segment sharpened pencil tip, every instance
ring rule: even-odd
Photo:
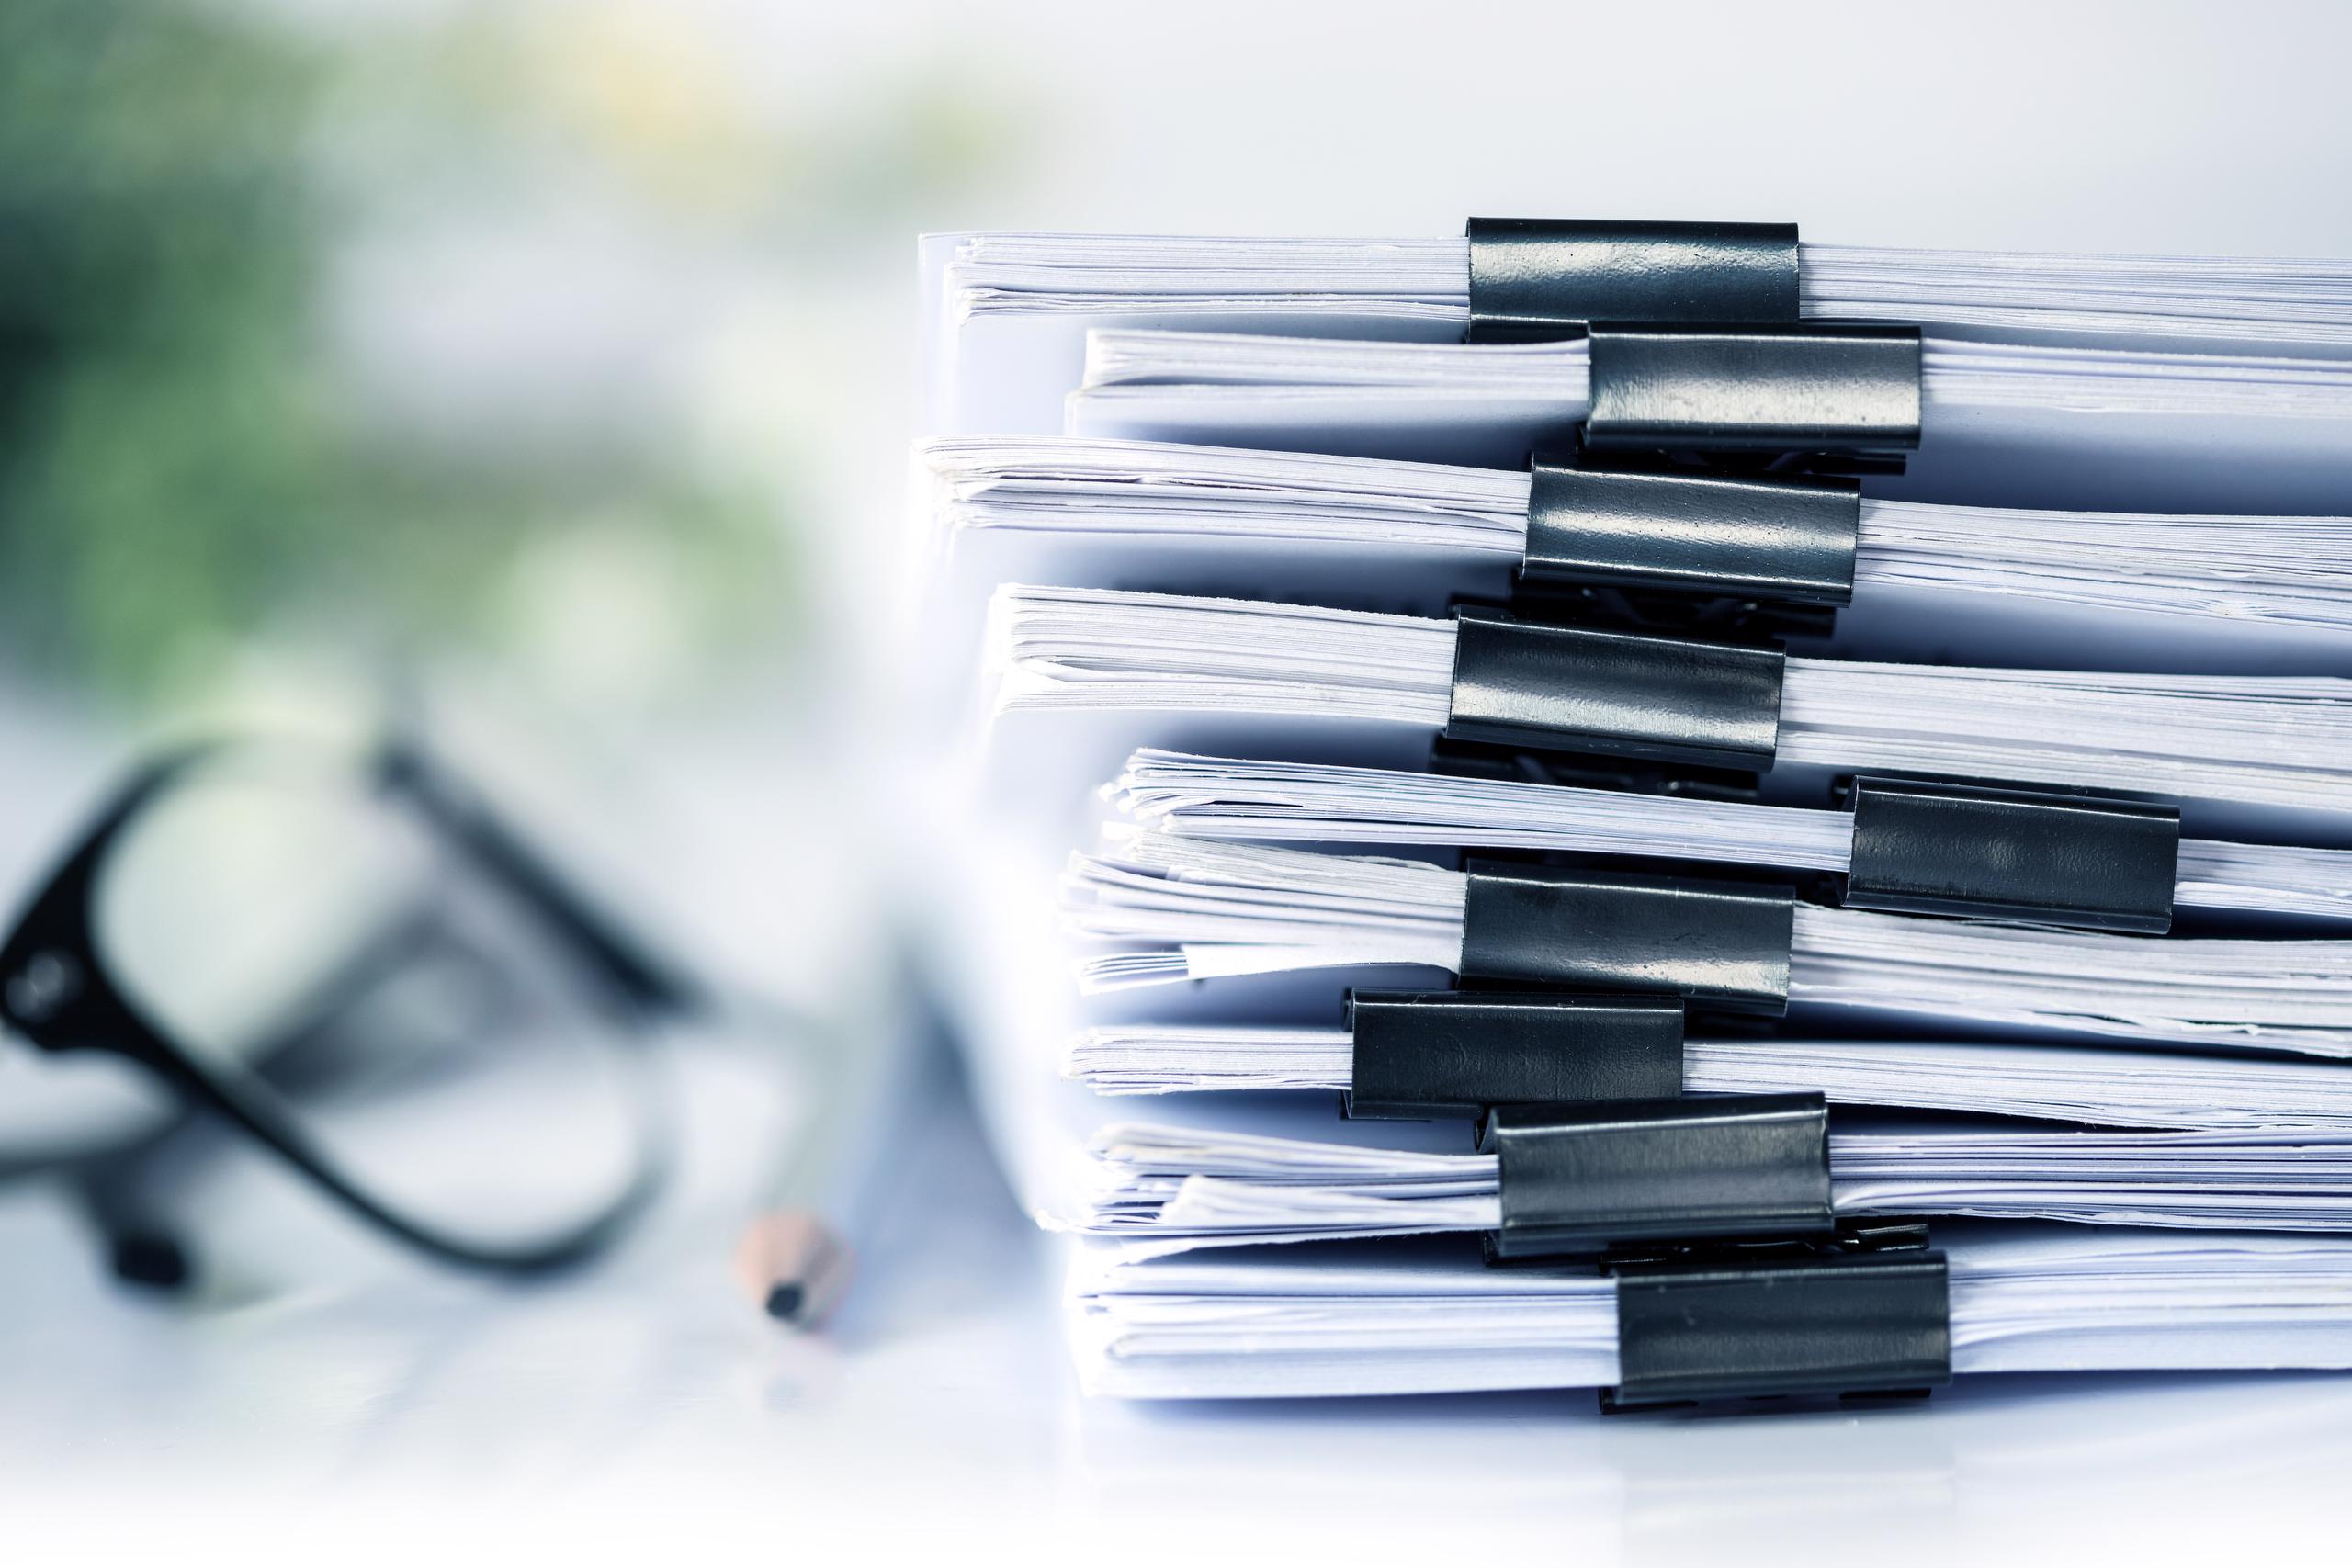
[[[796,1328],[812,1328],[828,1314],[847,1286],[853,1267],[849,1247],[810,1212],[805,1210],[783,1210],[762,1215],[744,1232],[736,1254],[737,1274],[749,1298],[774,1320]]]

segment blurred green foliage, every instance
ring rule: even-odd
[[[292,517],[321,482],[322,411],[302,394],[302,330],[312,222],[288,128],[299,123],[315,78],[311,64],[288,50],[266,50],[210,17],[142,0],[119,6],[24,0],[0,12],[0,637],[46,674],[142,675],[191,627],[236,625],[267,599],[280,544],[300,540]]]
[[[254,635],[288,621],[330,626],[344,643],[381,654],[495,638],[503,570],[530,540],[587,511],[644,518],[703,568],[716,625],[776,625],[786,584],[779,530],[759,503],[636,453],[458,460],[418,455],[371,431],[321,349],[322,254],[336,220],[312,167],[314,118],[335,79],[336,62],[316,47],[217,7],[166,0],[8,0],[0,8],[0,646],[23,677],[137,698],[197,681]]]

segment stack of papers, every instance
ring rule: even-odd
[[[1800,312],[1808,317],[1865,319],[1996,334],[2180,337],[2215,344],[2265,343],[2307,349],[2352,348],[2352,265],[2342,261],[1924,251],[1805,243],[1800,247]],[[941,237],[948,248],[944,286],[949,307],[959,317],[1106,312],[1305,315],[1329,317],[1333,336],[1360,337],[1367,322],[1426,323],[1435,337],[1459,339],[1469,317],[1469,254],[1465,240],[1170,236],[999,232]]]
[[[1930,336],[1921,346],[1922,448],[1914,469],[1878,487],[1887,494],[2007,499],[2014,502],[2226,509],[2247,499],[2226,465],[2258,461],[2272,469],[2262,488],[2265,508],[2340,506],[2352,460],[2352,364],[2342,360],[2031,344],[1989,344]],[[1060,427],[1069,434],[1520,467],[1528,450],[1569,432],[1586,415],[1589,365],[1583,342],[1523,344],[1385,343],[1225,333],[1101,331],[1088,334],[1083,383],[1066,401]],[[2120,460],[2150,469],[2137,476],[2096,471]]]
[[[1965,922],[1799,905],[1795,910],[1787,999],[1800,1017],[1814,1010],[1959,1021],[1998,1029],[2049,1030],[2151,1044],[2251,1045],[2330,1056],[2352,1055],[2352,940],[2154,938]],[[1421,862],[1302,852],[1136,832],[1119,836],[1101,855],[1073,855],[1066,881],[1067,929],[1078,937],[1116,945],[1076,962],[1080,988],[1099,991],[1295,970],[1397,965],[1460,970],[1466,875]]]
[[[1787,660],[1777,751],[1779,764],[1840,771],[1888,771],[2147,792],[2193,800],[2340,813],[2352,811],[2352,678],[2331,676],[2256,678],[2004,670],[1792,658]],[[1302,736],[1328,720],[1348,720],[1391,731],[1396,755],[1425,746],[1448,721],[1454,661],[1453,621],[1301,604],[1007,584],[994,601],[989,662],[997,713],[1127,715],[1137,741],[1148,739],[1148,716],[1180,712],[1283,719]]]
[[[2115,1224],[2334,1232],[2352,1230],[2352,1134],[2331,1131],[2147,1132],[1931,1131],[1831,1133],[1829,1154],[1834,1201],[1840,1216],[1967,1215]],[[1437,1138],[1387,1136],[1381,1146],[1130,1123],[1106,1126],[1092,1140],[1102,1184],[1067,1219],[1080,1231],[1129,1244],[1130,1256],[1153,1256],[1234,1239],[1264,1245],[1453,1231],[1490,1232],[1501,1224],[1498,1162],[1489,1154],[1442,1152]]]
[[[1148,749],[1135,753],[1104,791],[1128,819],[1175,836],[1236,841],[1461,847],[1662,858],[1839,873],[1849,869],[1852,820],[1840,813],[1749,803],[1395,770],[1193,756]],[[2184,908],[2352,920],[2352,851],[2192,839],[2180,843],[2174,903]]]
[[[1476,1244],[1437,1237],[1427,1241],[1227,1249],[1139,1260],[1113,1252],[1083,1256],[1069,1286],[1081,1375],[1090,1391],[1128,1397],[1285,1397],[1603,1386],[1618,1381],[1614,1280],[1587,1269],[1480,1269]],[[2352,1247],[2330,1237],[2101,1231],[2046,1225],[1961,1225],[1939,1237],[1950,1258],[1953,1370],[1959,1373],[2352,1366],[2352,1325],[2341,1305],[2352,1288]]]
[[[1008,577],[1070,587],[1128,584],[1148,565],[1156,586],[1329,593],[1336,584],[1389,605],[1437,613],[1453,595],[1501,597],[1525,547],[1531,483],[1526,471],[1117,439],[960,436],[918,446],[919,479],[937,555],[964,570],[956,594],[968,605]],[[2189,514],[1961,506],[1863,497],[1853,569],[1853,610],[1840,616],[1831,648],[1859,657],[1928,650],[2009,664],[2022,636],[2049,661],[2110,670],[2119,652],[2149,669],[2209,668],[2217,645],[2250,670],[2328,673],[2352,667],[2352,517]],[[2328,429],[2352,433],[2352,367],[2341,412]],[[2352,495],[2352,466],[2337,499]]]
[[[1919,1109],[2119,1126],[2185,1129],[2303,1126],[2352,1132],[2352,1076],[2325,1062],[2181,1055],[2156,1056],[2053,1044],[1951,1044],[1916,1041],[1816,1039],[1792,1034],[1765,1039],[1690,1039],[1683,1046],[1684,1087],[1690,1093],[1761,1094],[1818,1090],[1840,1105]],[[1132,1023],[1085,1028],[1071,1038],[1062,1060],[1063,1074],[1104,1096],[1231,1091],[1344,1091],[1351,1086],[1352,1039],[1345,1028]]]
[[[933,434],[1104,434],[1521,466],[1531,431],[1559,432],[1582,394],[1556,373],[1576,349],[1480,351],[1471,360],[1529,372],[1507,392],[1459,400],[1417,383],[1420,367],[1461,356],[1383,360],[1378,344],[1459,345],[1468,319],[1468,249],[1464,239],[1178,238],[1067,234],[939,234],[922,251],[933,377],[927,424]],[[2342,261],[1911,252],[1804,244],[1799,253],[1802,314],[1917,325],[1929,339],[1925,444],[1908,478],[1881,488],[1922,500],[2156,510],[2324,512],[2343,509],[2352,461],[2342,406],[2345,362],[2352,357],[2352,266]],[[1333,354],[1380,371],[1220,367],[1200,379],[1234,389],[1195,400],[1171,382],[1155,395],[1141,377],[1194,378],[1187,367],[1102,350],[1099,383],[1083,393],[1090,333],[1162,331],[1333,340]],[[2262,465],[2262,484],[2241,483],[2235,463]],[[1241,376],[1272,374],[1283,380],[1247,388]]]
[[[1476,1235],[1501,1223],[1501,1167],[1464,1122],[1351,1120],[1351,987],[1446,988],[1464,962],[1468,851],[1802,874],[1812,896],[1849,866],[1855,829],[1830,785],[1860,772],[2151,795],[2182,807],[2173,936],[2137,936],[1793,905],[1784,1021],[1738,1023],[1694,1011],[1681,1050],[1687,1094],[1825,1096],[1830,1202],[1840,1218],[1929,1216],[1948,1262],[1955,1371],[2352,1366],[2352,264],[1801,249],[1802,311],[1921,327],[1922,444],[1907,475],[1862,482],[1853,606],[1782,665],[1776,748],[1752,800],[1429,772],[1454,708],[1457,600],[1504,597],[1527,541],[1531,447],[1569,434],[1588,394],[1582,344],[1464,348],[1469,283],[1463,241],[1241,240],[1018,234],[936,236],[923,245],[931,380],[914,505],[934,547],[924,663],[934,674],[941,812],[922,843],[933,960],[960,1004],[972,1079],[1005,1166],[1038,1222],[1069,1238],[1071,1339],[1091,1390],[1148,1398],[1608,1386],[1621,1378],[1617,1281],[1589,1263],[1486,1268]]]

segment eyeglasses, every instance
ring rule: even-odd
[[[414,745],[391,742],[357,753],[243,740],[189,748],[144,767],[111,799],[0,946],[0,1020],[44,1053],[110,1052],[158,1075],[189,1104],[252,1137],[352,1213],[409,1247],[448,1263],[508,1272],[537,1272],[578,1261],[608,1245],[655,1194],[671,1162],[667,1081],[658,1043],[665,1026],[700,1010],[696,991],[642,948],[458,779]]]

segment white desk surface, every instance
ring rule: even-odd
[[[2308,1377],[1985,1379],[1943,1393],[1927,1409],[1718,1417],[1600,1417],[1589,1394],[1130,1406],[1080,1397],[1058,1342],[1051,1249],[1013,1207],[953,1084],[927,1110],[917,1157],[887,1186],[875,1253],[831,1335],[782,1336],[731,1292],[723,1260],[762,1126],[740,1076],[698,1076],[696,1156],[684,1191],[645,1243],[573,1282],[524,1291],[481,1288],[356,1248],[341,1226],[258,1168],[226,1184],[223,1271],[286,1284],[186,1309],[141,1299],[100,1279],[86,1234],[50,1195],[19,1191],[0,1205],[0,1492],[19,1538],[181,1542],[190,1519],[235,1518],[206,1540],[326,1539],[339,1551],[401,1548],[457,1522],[468,1539],[569,1537],[594,1562],[633,1556],[636,1543],[922,1536],[941,1546],[1011,1540],[1054,1558],[1135,1546],[1146,1559],[1200,1540],[1453,1552],[1522,1538],[1567,1562],[1692,1559],[1959,1561],[2026,1544],[2106,1553],[2132,1541],[2161,1556],[2328,1525],[2352,1451],[2352,1379]]]

